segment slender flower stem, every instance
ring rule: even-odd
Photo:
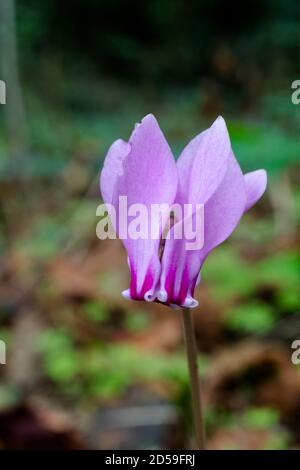
[[[191,309],[183,308],[182,311],[184,331],[186,349],[189,371],[191,391],[192,397],[193,411],[194,425],[196,437],[196,445],[199,450],[205,450],[205,436],[203,415],[202,411],[200,379],[198,375],[197,354],[197,350],[195,338],[195,334],[192,313]]]

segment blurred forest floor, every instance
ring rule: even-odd
[[[149,112],[155,113],[176,157],[187,141],[203,129],[223,110],[236,155],[244,171],[267,168],[270,187],[261,202],[245,217],[232,237],[209,257],[203,270],[202,282],[196,292],[201,304],[195,312],[199,361],[203,382],[209,448],[218,449],[280,449],[300,447],[300,368],[291,363],[292,341],[300,338],[299,249],[300,192],[299,147],[300,111],[290,103],[289,90],[262,96],[255,110],[245,112],[219,100],[213,90],[202,93],[197,89],[168,91],[162,96],[121,89],[111,83],[83,83],[79,81],[61,85],[64,102],[52,104],[50,86],[42,99],[27,90],[26,96],[27,122],[30,150],[21,161],[14,161],[8,150],[4,136],[0,141],[1,194],[0,273],[0,336],[7,343],[7,365],[0,368],[0,448],[189,448],[192,444],[190,397],[179,312],[159,305],[125,301],[120,294],[128,285],[129,279],[125,252],[119,240],[101,241],[96,238],[96,208],[100,201],[98,185],[99,172],[106,151],[111,142],[120,137],[127,139],[134,123]]]

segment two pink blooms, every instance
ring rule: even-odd
[[[240,167],[233,153],[225,121],[222,117],[218,117],[212,126],[192,139],[184,149],[176,163],[168,144],[154,116],[149,114],[134,129],[128,142],[119,139],[112,144],[106,156],[100,179],[100,186],[104,203],[113,205],[117,213],[119,197],[126,196],[129,204],[143,204],[150,209],[152,204],[188,204],[204,206],[204,245],[198,250],[187,250],[185,239],[176,239],[172,234],[183,220],[176,220],[170,230],[170,236],[166,238],[163,248],[160,241],[164,228],[162,224],[158,224],[157,229],[158,235],[157,239],[126,239],[122,240],[127,252],[131,276],[130,288],[122,293],[125,297],[135,300],[157,301],[170,305],[192,308],[199,304],[194,297],[194,289],[200,279],[200,272],[207,255],[218,245],[228,238],[238,224],[243,214],[253,206],[263,194],[266,188],[267,178],[265,170],[260,169],[243,175]]]

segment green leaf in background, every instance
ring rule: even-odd
[[[241,221],[236,229],[233,233],[231,237],[233,243],[237,241],[256,245],[261,245],[269,242],[269,240],[273,238],[275,233],[275,227],[274,220],[270,218],[265,217],[260,219],[253,217],[250,210],[250,213],[246,213],[243,217]]]
[[[44,215],[35,220],[30,232],[26,235],[17,240],[15,246],[17,250],[20,250],[33,259],[46,260],[54,256],[60,249],[62,232],[59,218],[52,216]]]
[[[294,286],[290,286],[276,291],[275,296],[276,302],[279,308],[282,310],[290,312],[295,312],[300,309],[300,292],[298,287]]]
[[[135,310],[131,311],[128,311],[124,319],[124,325],[127,330],[133,333],[137,333],[145,329],[146,329],[150,322],[150,321],[149,317],[145,311],[141,310]]]
[[[107,399],[119,396],[126,391],[129,386],[138,383],[158,381],[170,386],[173,391],[174,398],[186,393],[188,386],[188,371],[184,354],[173,353],[171,356],[162,352],[156,354],[143,352],[134,346],[118,344],[101,344],[97,342],[89,345],[78,347],[70,335],[63,330],[48,330],[39,338],[38,347],[42,357],[42,362],[45,373],[64,393],[75,393],[78,397],[90,399],[95,398]],[[209,362],[205,356],[199,355],[200,368],[203,374]]]
[[[257,301],[237,306],[227,310],[224,317],[225,325],[230,329],[236,331],[240,331],[245,333],[264,334],[274,326],[276,319],[272,309],[269,305]]]
[[[93,301],[89,301],[84,307],[83,309],[83,313],[86,319],[92,322],[93,323],[103,323],[108,320],[109,316],[109,312],[107,308],[105,306],[98,302]]]
[[[253,407],[246,410],[243,414],[240,419],[241,423],[246,426],[251,427],[263,429],[268,429],[275,426],[279,424],[279,414],[277,410],[271,408],[263,407]]]
[[[285,252],[280,252],[271,256],[260,263],[258,267],[258,271],[261,281],[273,281],[277,282],[279,281],[285,283],[288,275],[288,282],[293,282],[298,281],[299,270],[300,264],[300,257],[298,253],[294,251],[287,251]]]
[[[55,354],[49,355],[45,363],[45,368],[48,375],[51,379],[59,383],[64,383],[69,384],[70,381],[75,379],[76,374],[79,372],[79,358],[78,354],[71,350],[67,350],[62,354]]]
[[[263,260],[257,265],[257,279],[259,283],[267,285],[272,285],[279,288],[281,290],[285,290],[291,291],[292,288],[299,290],[300,257],[298,253],[294,251],[287,251],[285,252],[279,252],[278,254],[274,254]]]
[[[267,170],[269,177],[275,175],[291,165],[299,163],[299,141],[297,135],[289,135],[281,128],[266,122],[261,122],[259,126],[255,126],[245,123],[244,126],[250,126],[241,131],[242,124],[239,122],[238,124],[230,123],[229,127],[235,153],[244,172],[248,171],[252,171],[258,168],[263,168]]]
[[[64,384],[65,383],[69,383],[70,380],[74,379],[79,370],[80,364],[80,354],[73,346],[73,341],[71,336],[65,330],[49,330],[41,335],[37,343],[37,348],[42,354],[44,368],[47,375],[53,380],[58,383]]]
[[[202,279],[208,284],[212,286],[212,294],[217,302],[223,302],[239,296],[249,295],[255,288],[256,282],[255,276],[250,265],[243,261],[231,247],[225,246],[227,247],[220,247],[211,254],[208,262],[204,264],[203,268]]]
[[[269,439],[266,445],[265,446],[265,450],[288,450],[290,445],[291,439],[290,435],[287,431],[281,430],[275,434],[271,437]]]

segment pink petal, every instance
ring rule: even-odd
[[[237,225],[243,214],[246,202],[246,188],[243,174],[238,163],[235,158],[233,152],[231,152],[228,168],[224,179],[215,193],[205,206],[205,231],[204,236],[205,240],[202,252],[202,257],[206,257],[209,252],[229,237]]]
[[[138,203],[142,203],[150,207],[150,204],[157,203],[170,203],[174,200],[177,190],[177,168],[170,148],[154,116],[149,114],[136,126],[129,140],[131,147],[131,151],[125,162],[124,175],[120,178],[119,187],[119,193],[128,196],[128,204]]]
[[[223,178],[227,168],[230,151],[230,141],[225,121],[220,115],[214,122],[212,126],[194,138],[185,148],[178,159],[177,163],[179,178],[179,184],[178,193],[176,200],[181,203],[189,202],[194,204],[199,203],[205,203],[211,196],[219,185]]]
[[[247,211],[256,204],[257,201],[261,198],[264,193],[266,189],[267,183],[267,175],[265,170],[262,169],[251,172],[244,175],[245,180],[247,200],[246,203],[245,211]]]
[[[113,200],[114,191],[115,191],[118,178],[122,175],[124,171],[123,169],[124,161],[130,152],[131,150],[131,145],[120,138],[113,143],[109,149],[105,159],[103,168],[100,177],[100,186],[102,197],[104,202],[108,204],[112,204]]]
[[[193,282],[194,276],[196,279],[199,272],[199,250],[192,251],[186,249],[186,239],[175,239],[174,234],[176,229],[184,223],[181,219],[170,231],[170,238],[166,240],[165,246],[162,259],[162,268],[160,280],[160,289],[158,293],[158,299],[163,302],[189,307],[195,307],[199,303],[192,297],[195,286]]]
[[[246,189],[243,175],[239,166],[232,152],[231,152],[226,173],[218,188],[204,206],[204,247],[200,250],[186,250],[185,245],[185,240],[181,240],[167,239],[163,255],[162,262],[161,282],[160,289],[158,296],[159,299],[166,298],[169,303],[174,303],[180,305],[192,307],[198,305],[193,296],[195,287],[201,267],[206,257],[210,251],[229,237],[238,223],[244,211],[246,200]]]
[[[153,115],[147,115],[135,128],[128,142],[118,141],[109,150],[101,176],[101,190],[106,201],[110,200],[115,207],[118,215],[118,202],[120,196],[127,196],[127,202],[128,208],[133,204],[144,204],[150,214],[152,204],[173,204],[177,189],[177,168],[169,146]],[[129,238],[122,240],[127,251],[131,273],[131,279],[130,292],[126,291],[124,295],[133,299],[154,300],[156,288],[159,279],[161,266],[158,254],[159,240],[162,229],[161,220],[156,229],[156,240],[150,238],[133,240]],[[133,220],[129,215],[127,219],[128,224]],[[119,233],[119,226],[116,231]]]

